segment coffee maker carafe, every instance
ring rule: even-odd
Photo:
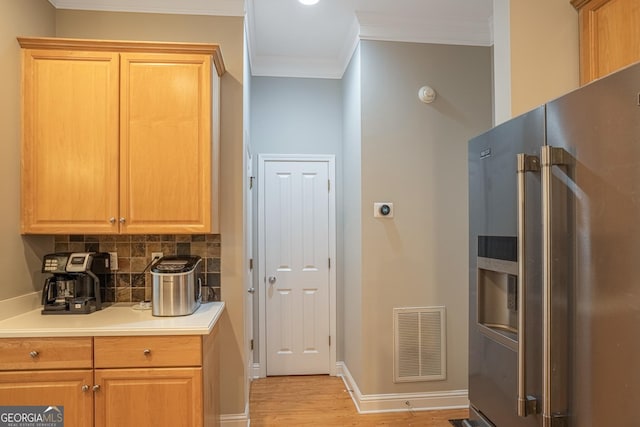
[[[42,294],[43,314],[87,314],[103,308],[104,288],[109,270],[109,254],[92,252],[78,253],[65,252],[45,255],[43,259],[42,272],[52,274],[45,281]]]

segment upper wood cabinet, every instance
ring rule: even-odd
[[[579,11],[580,42],[580,83],[584,84],[617,70],[625,66],[640,60],[640,2],[636,0],[571,0],[571,4]]]
[[[219,109],[219,76],[225,71],[218,45],[208,44],[125,42],[39,38],[19,38],[23,53],[22,233],[55,234],[89,234],[218,233]]]

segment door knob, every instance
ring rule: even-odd
[[[253,294],[255,293],[255,288],[251,287],[253,288],[249,288],[248,291],[248,293]]]
[[[276,277],[274,276],[269,276],[268,280],[270,284],[274,284],[276,281]]]

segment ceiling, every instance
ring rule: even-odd
[[[296,0],[49,0],[57,9],[71,9],[229,16],[242,16],[246,13],[249,52],[252,74],[259,76],[272,76],[338,78],[342,76],[358,40],[384,40],[393,41],[487,46],[492,45],[493,0],[322,0],[314,6],[304,6]]]

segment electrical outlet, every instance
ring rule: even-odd
[[[162,258],[163,256],[163,252],[152,252],[151,254],[151,258],[152,260],[156,260]]]
[[[117,252],[109,252],[110,258],[110,267],[112,271],[118,270],[118,257]]]

